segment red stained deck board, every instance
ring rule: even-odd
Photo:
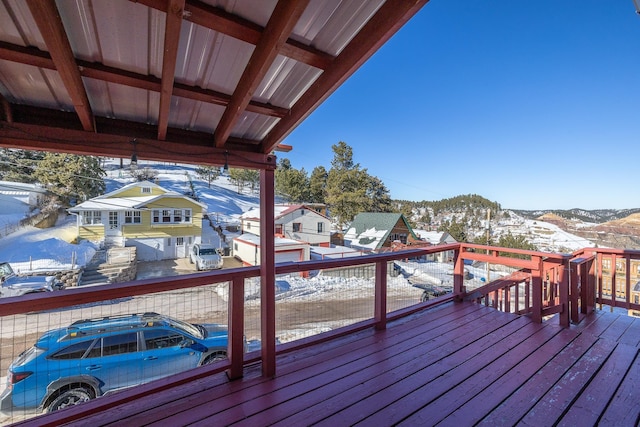
[[[452,374],[454,369],[484,350],[494,346],[499,347],[503,338],[528,325],[537,326],[530,323],[524,318],[518,317],[513,321],[504,325],[492,332],[479,330],[479,334],[474,341],[459,348],[452,348],[453,352],[448,352],[445,357],[432,364],[425,359],[424,368],[417,372],[402,376],[402,380],[389,384],[386,376],[371,379],[369,389],[376,391],[372,395],[343,410],[321,421],[318,425],[354,424],[365,418],[362,414],[369,414],[376,413],[375,420],[367,421],[370,425],[390,425],[402,419],[401,415],[411,413],[406,411],[419,403],[428,396],[416,397],[413,391],[421,388],[425,385],[443,376],[447,378]],[[423,388],[425,395],[437,397],[439,391],[432,391],[428,386]],[[455,345],[455,338],[451,343]]]
[[[630,327],[634,322],[634,318],[624,315],[618,315],[617,319],[613,323],[613,324],[602,333],[601,332],[600,337],[604,339],[608,339],[613,341],[617,341],[628,331]]]
[[[636,358],[632,363],[621,384],[600,420],[600,425],[607,425],[619,427],[624,426],[640,426],[640,355],[636,354]]]
[[[600,368],[613,351],[615,347],[607,340],[599,339],[563,376],[536,404],[521,421],[529,425],[545,425],[552,424],[562,417],[563,413],[567,410],[571,404],[579,395],[582,390],[588,383]]]
[[[560,329],[548,326],[541,328],[531,335],[526,336],[524,328],[517,333],[519,342],[513,339],[512,347],[501,356],[497,351],[492,355],[493,361],[485,364],[480,357],[478,361],[485,365],[479,367],[462,365],[458,367],[469,376],[463,381],[452,387],[454,382],[452,377],[447,377],[447,389],[435,400],[403,420],[399,425],[434,425],[444,419],[458,408],[464,407],[469,400],[481,393],[496,380],[507,373],[538,348],[543,346],[559,333]],[[428,387],[433,388],[433,382]]]
[[[378,382],[374,385],[369,383],[372,378],[380,381],[384,375],[388,383],[420,371],[427,365],[445,357],[457,348],[461,348],[466,341],[471,342],[478,339],[480,331],[498,327],[496,320],[492,315],[490,319],[478,320],[457,328],[455,333],[463,338],[452,344],[450,336],[440,336],[433,340],[428,341],[428,336],[421,336],[412,350],[399,352],[393,348],[372,354],[366,359],[360,359],[348,365],[334,376],[335,369],[326,374],[333,376],[329,382],[323,377],[321,385],[317,379],[315,384],[307,385],[296,391],[297,396],[285,396],[276,391],[278,399],[286,397],[286,402],[259,413],[255,418],[249,418],[240,424],[253,425],[258,421],[271,424],[279,422],[283,425],[295,425],[319,421],[333,411],[337,411],[349,404],[355,403],[368,393],[373,393],[377,387],[384,387]]]
[[[305,370],[292,372],[285,366],[282,373],[271,382],[243,392],[244,401],[239,404],[230,395],[215,403],[225,409],[216,413],[216,422],[224,425],[239,421],[258,413],[260,424],[267,422],[266,415],[263,410],[272,406],[274,402],[285,402],[295,399],[311,390],[333,382],[352,373],[356,369],[367,366],[369,358],[385,359],[379,354],[390,351],[393,357],[404,352],[412,353],[416,347],[431,339],[440,342],[450,341],[450,334],[458,328],[474,323],[479,325],[490,322],[496,322],[495,317],[491,316],[479,317],[480,313],[497,314],[491,310],[485,308],[462,317],[446,316],[439,328],[423,322],[414,325],[408,324],[403,325],[404,332],[393,337],[389,337],[382,341],[371,342],[366,348],[361,346],[355,351],[349,348],[341,348],[340,354],[323,353],[321,362],[315,361]],[[193,422],[203,419],[206,425],[206,418],[211,416],[211,407],[203,406],[190,409],[188,414],[177,415],[164,421],[171,422],[180,418],[181,421]],[[388,363],[398,363],[392,360]],[[504,315],[505,319],[510,315]]]
[[[479,394],[475,395],[472,399],[461,405],[443,421],[444,425],[462,426],[474,424],[479,421],[495,408],[562,350],[577,336],[576,332],[567,329],[563,329],[544,344],[532,350],[534,351],[493,382]]]
[[[584,353],[595,343],[598,337],[588,334],[581,334],[532,377],[527,380],[516,392],[511,395],[498,407],[481,420],[480,425],[494,426],[499,425],[515,425],[549,390]]]
[[[600,415],[605,411],[610,398],[619,387],[625,375],[636,358],[639,348],[621,343],[617,345],[615,349],[602,367],[575,402],[571,406],[558,425],[560,427],[566,427],[592,425],[596,424]],[[637,406],[640,399],[635,399]]]

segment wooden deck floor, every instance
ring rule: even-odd
[[[266,379],[259,376],[259,367],[248,368],[243,380],[228,382],[223,375],[202,379],[91,415],[75,423],[79,425],[190,425],[213,426],[232,425],[259,426],[270,425],[291,426],[314,425],[327,426],[450,425],[458,427],[470,425],[554,425],[571,426],[602,425],[629,426],[637,424],[640,416],[640,361],[638,357],[640,338],[640,319],[600,312],[570,329],[561,329],[554,320],[536,325],[527,318],[503,313],[471,303],[450,304],[391,323],[386,331],[365,331],[280,357],[276,379]],[[45,421],[47,416],[35,420]]]

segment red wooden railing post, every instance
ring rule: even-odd
[[[464,260],[462,256],[463,249],[461,244],[457,249],[454,250],[454,263],[453,292],[455,299],[459,301],[464,293]]]
[[[571,322],[575,324],[579,323],[580,317],[579,309],[580,293],[581,289],[580,284],[580,278],[578,274],[578,266],[570,261],[569,263],[570,267],[569,276],[570,282],[570,318]]]
[[[375,328],[378,330],[382,330],[386,328],[387,295],[387,261],[377,261],[375,267],[375,306],[374,310],[375,322]]]
[[[562,308],[559,314],[559,320],[560,326],[567,328],[570,326],[570,316],[569,287],[570,267],[570,263],[568,259],[565,259],[560,267],[558,271],[559,291],[559,303]]]
[[[261,338],[262,374],[266,377],[274,377],[276,372],[275,316],[275,246],[274,237],[275,233],[274,214],[275,193],[274,186],[274,171],[262,169],[260,173],[260,237],[261,287]]]
[[[230,284],[231,288],[229,291],[229,314],[228,312],[229,324],[228,328],[229,334],[229,341],[228,356],[231,365],[227,373],[229,379],[237,379],[243,377],[244,349],[244,278],[240,277],[235,277]]]
[[[542,323],[542,309],[543,311],[542,302],[542,286],[543,282],[542,273],[542,258],[538,256],[532,256],[532,261],[539,267],[532,270],[532,312],[531,316],[533,321],[538,323]]]

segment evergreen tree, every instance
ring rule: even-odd
[[[7,181],[31,183],[36,182],[33,173],[37,165],[45,156],[45,152],[15,149],[0,149],[0,179]]]
[[[380,179],[374,176],[369,175],[365,170],[363,173],[364,184],[366,187],[366,196],[369,202],[368,211],[373,212],[393,212],[394,210],[388,189]],[[406,216],[405,214],[406,219],[411,222],[412,221],[411,216]]]
[[[208,182],[208,187],[211,188],[212,182],[218,178],[220,174],[220,170],[218,167],[210,166],[206,166],[202,165],[197,167],[195,171],[198,177]]]
[[[304,202],[309,201],[309,181],[305,169],[297,170],[291,166],[289,159],[283,157],[279,163],[275,173],[275,190],[278,195],[290,202]]]
[[[230,168],[229,173],[230,181],[237,186],[239,195],[246,185],[250,186],[251,191],[255,191],[259,183],[260,176],[259,171],[250,169]]]
[[[58,196],[62,202],[68,204],[72,201],[80,202],[104,193],[106,187],[104,180],[106,173],[100,166],[99,158],[92,156],[83,156],[59,153],[47,153],[39,163],[34,172],[34,177],[50,191]]]
[[[326,189],[328,174],[326,170],[323,166],[318,166],[313,169],[309,182],[309,201],[313,203],[326,203]]]
[[[336,217],[339,227],[343,228],[345,224],[353,220],[356,214],[367,210],[369,206],[369,202],[367,198],[367,186],[362,185],[364,181],[359,164],[354,164],[352,156],[353,152],[352,148],[342,141],[332,146],[334,157],[331,163],[332,167],[328,173],[326,190],[327,194],[326,201],[329,206],[331,213]]]
[[[497,246],[507,248],[519,249],[532,250],[536,250],[535,245],[531,244],[524,236],[520,235],[513,236],[509,231],[506,235],[500,236]],[[521,254],[505,253],[500,253],[500,255],[510,257],[527,259],[530,258],[528,255]]]

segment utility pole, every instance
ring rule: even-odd
[[[489,245],[490,241],[490,213],[491,213],[490,209],[487,209],[487,213],[486,234],[486,244]],[[488,261],[486,264],[486,283],[488,284],[490,281],[490,276],[489,278],[490,272],[490,265]]]

